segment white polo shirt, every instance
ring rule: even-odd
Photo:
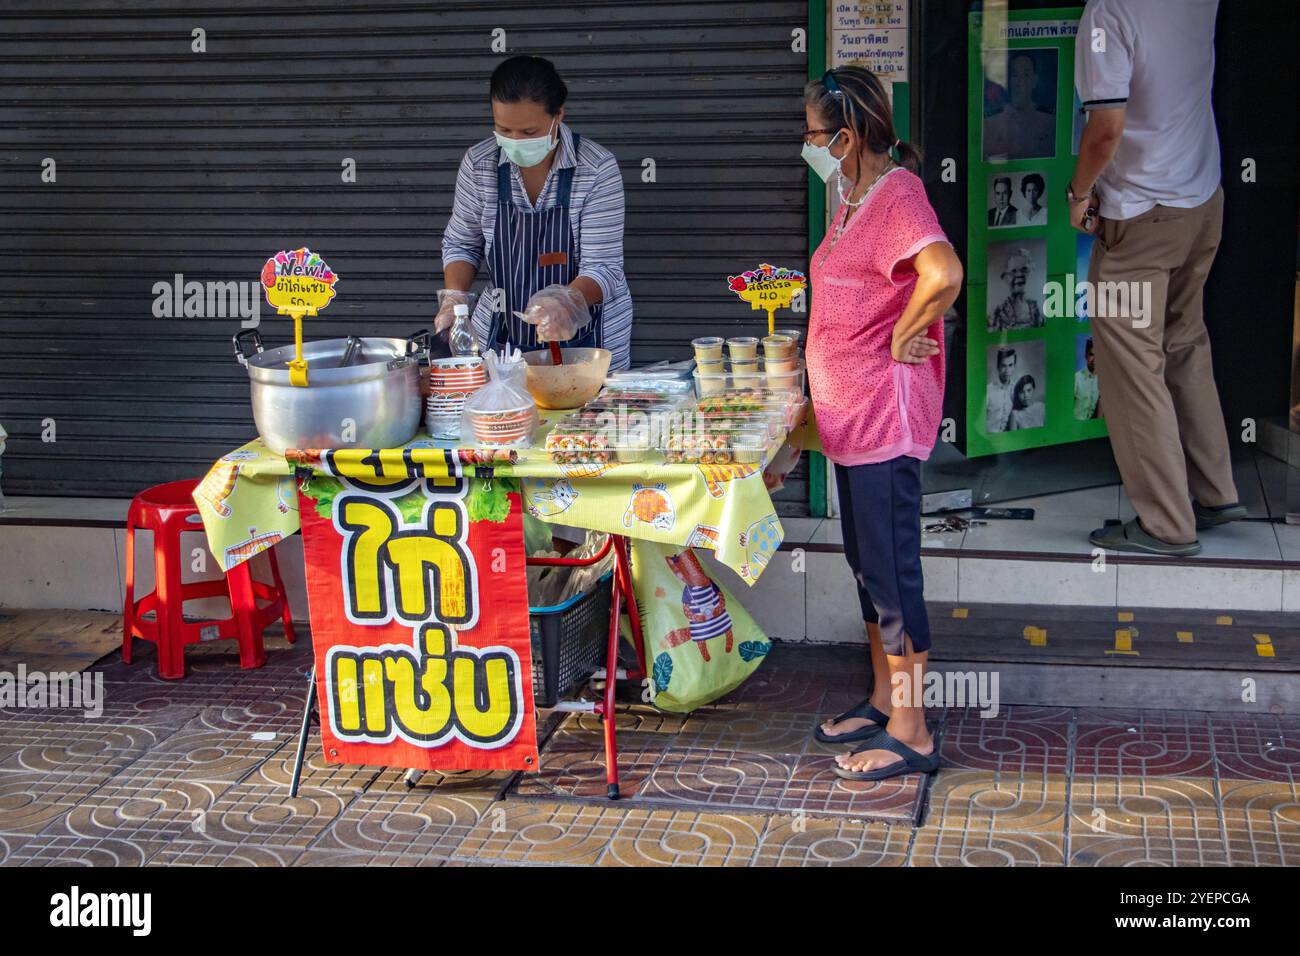
[[[1102,217],[1121,220],[1138,216],[1158,204],[1186,208],[1197,207],[1210,199],[1220,184],[1220,154],[1211,98],[1214,63],[1214,37],[1218,0],[1088,0],[1076,37],[1075,85],[1084,110],[1126,106],[1125,130],[1114,158],[1097,182]]]

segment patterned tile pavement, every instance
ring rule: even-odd
[[[289,799],[288,786],[310,659],[308,643],[269,642],[267,666],[246,673],[226,641],[193,647],[184,681],[159,681],[148,645],[137,645],[136,663],[126,667],[113,652],[91,669],[105,681],[104,713],[93,721],[74,710],[0,710],[0,865],[237,866],[384,865],[417,866],[947,866],[1300,865],[1300,719],[1292,717],[1010,706],[989,720],[968,709],[935,713],[933,724],[945,767],[929,781],[912,776],[871,785],[840,781],[831,770],[835,748],[811,740],[814,722],[856,703],[866,684],[866,659],[861,649],[779,646],[753,678],[729,697],[689,715],[662,714],[645,705],[625,705],[617,714],[623,801],[606,801],[600,722],[589,715],[553,715],[545,722],[541,772],[428,774],[412,789],[399,769],[326,764],[314,733],[298,798]]]

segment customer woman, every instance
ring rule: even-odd
[[[507,342],[528,351],[557,340],[568,346],[609,348],[612,370],[629,366],[632,307],[623,264],[624,196],[620,170],[613,154],[591,140],[571,131],[563,122],[568,89],[550,61],[539,57],[517,55],[502,62],[491,75],[489,91],[494,132],[468,150],[460,165],[452,214],[442,237],[442,255],[446,289],[440,291],[435,329],[442,333],[452,325],[454,304],[472,301],[469,292],[485,257],[489,266],[489,287],[500,292],[479,296],[473,316],[476,335],[482,348],[499,348]]]
[[[837,757],[836,773],[852,780],[873,780],[938,769],[938,759],[922,705],[922,684],[930,643],[920,556],[920,463],[930,454],[941,418],[944,371],[942,318],[959,293],[963,268],[939,225],[918,176],[919,152],[897,138],[888,100],[880,81],[865,68],[844,67],[831,70],[805,89],[804,157],[813,169],[838,190],[841,205],[832,227],[813,256],[810,269],[812,310],[806,358],[816,419],[826,456],[835,464],[846,558],[855,577],[869,641],[874,682],[871,695],[849,711],[821,723],[814,732],[822,741],[854,743],[854,750]]]

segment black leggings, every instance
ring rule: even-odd
[[[921,490],[920,461],[907,455],[882,462],[852,466],[835,466],[846,559],[855,575],[864,621],[879,625],[886,654],[897,657],[905,654],[904,634],[910,638],[913,651],[927,651],[931,643],[927,611],[923,594],[920,518]]]

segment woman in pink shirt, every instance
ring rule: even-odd
[[[851,710],[823,722],[814,732],[820,741],[857,743],[857,749],[837,757],[837,774],[853,780],[877,780],[913,772],[933,772],[939,764],[921,702],[922,682],[930,644],[920,557],[920,464],[932,450],[942,415],[944,368],[942,317],[960,292],[962,266],[938,223],[918,175],[919,151],[897,139],[888,99],[878,79],[868,69],[845,67],[831,70],[805,89],[806,126],[803,155],[811,167],[840,193],[841,209],[811,261],[812,308],[806,357],[813,404],[825,454],[835,465],[846,557],[855,576],[870,646],[874,683],[871,695]],[[895,675],[906,676],[892,700]]]

